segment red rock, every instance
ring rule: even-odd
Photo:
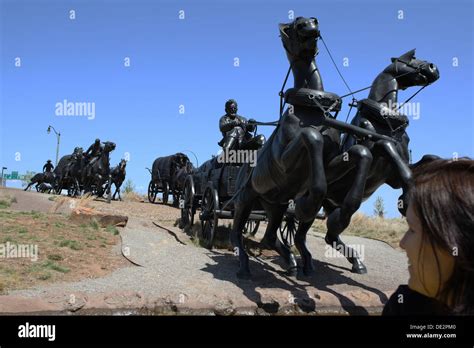
[[[113,226],[125,227],[128,221],[128,216],[109,214],[105,213],[96,211],[90,208],[82,207],[78,207],[71,212],[69,219],[77,224],[90,223],[94,220],[98,222],[101,227],[104,227],[112,225]]]

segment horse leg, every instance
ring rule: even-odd
[[[243,236],[242,232],[244,228],[252,209],[253,203],[253,198],[248,188],[244,188],[243,192],[239,193],[239,198],[236,202],[234,208],[234,213],[233,226],[231,232],[231,242],[234,248],[234,252],[238,255],[240,266],[236,276],[241,279],[250,279],[251,275],[249,265],[249,258],[244,247],[243,240]]]
[[[312,256],[307,247],[306,242],[306,236],[309,229],[314,221],[314,217],[312,220],[306,221],[300,221],[298,228],[295,235],[295,245],[298,250],[300,254],[303,265],[303,271],[304,275],[309,276],[314,273],[314,266],[312,260]]]
[[[117,185],[119,186],[116,186],[116,192],[118,195],[119,200],[122,201],[121,194],[120,195],[120,190],[121,184]]]
[[[344,244],[338,236],[346,229],[350,222],[352,216],[359,208],[362,202],[368,173],[372,163],[372,154],[367,148],[361,145],[353,145],[347,153],[348,157],[348,161],[344,161],[345,154],[340,155],[331,161],[328,167],[328,177],[331,172],[331,167],[337,167],[346,166],[351,167],[355,164],[355,174],[352,185],[345,198],[341,206],[333,210],[329,215],[327,221],[327,233],[325,239],[326,243],[330,245],[337,250],[343,250],[343,254],[352,265],[352,272],[362,274],[367,273],[367,269],[360,259],[356,251]],[[348,165],[340,161],[348,163]]]
[[[267,213],[268,223],[263,239],[261,241],[262,244],[268,246],[273,249],[277,251],[284,259],[288,266],[288,273],[291,275],[296,275],[297,265],[296,260],[294,255],[288,247],[279,241],[277,237],[277,231],[280,226],[287,208],[287,205],[272,205],[265,201],[261,199],[261,203]]]
[[[26,187],[24,190],[25,191],[26,191],[36,182],[30,182]]]
[[[380,140],[375,143],[372,152],[374,156],[379,156],[383,157],[391,163],[395,170],[395,175],[400,181],[403,192],[399,199],[398,209],[403,216],[405,216],[407,207],[407,195],[411,185],[412,185],[412,173],[408,163],[404,161],[398,152],[396,147],[393,142],[385,140]]]
[[[296,208],[295,213],[300,222],[309,221],[314,219],[321,206],[323,200],[327,190],[326,176],[323,159],[324,138],[316,129],[307,127],[302,130],[299,136],[290,142],[280,159],[280,165],[283,165],[284,170],[288,171],[290,166],[296,164],[295,159],[300,158],[302,151],[307,153],[310,166],[310,186],[308,192],[304,195],[296,200]]]

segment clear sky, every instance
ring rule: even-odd
[[[114,166],[128,152],[127,176],[144,193],[150,179],[145,167],[150,167],[154,158],[191,149],[202,163],[218,152],[218,119],[224,112],[224,102],[231,97],[239,101],[239,114],[262,121],[272,121],[278,118],[278,96],[288,65],[279,37],[278,23],[290,22],[289,15],[318,17],[321,31],[338,65],[352,89],[366,87],[390,63],[390,59],[416,47],[416,57],[438,64],[441,78],[414,98],[420,108],[419,117],[412,119],[408,130],[414,162],[429,152],[443,157],[474,156],[473,95],[473,1],[397,1],[241,1],[141,1],[0,0],[1,59],[0,92],[0,165],[23,173],[28,170],[40,171],[46,159],[55,159],[56,137],[45,132],[49,124],[61,132],[60,156],[71,153],[76,145],[86,148],[97,138],[116,142],[117,146],[110,159]],[[348,93],[320,42],[320,53],[317,58],[326,90],[342,95]],[[64,101],[95,103],[95,118],[55,115],[56,103]],[[396,200],[400,193],[385,186],[363,205],[362,211],[371,214],[375,196],[382,195],[389,216],[398,216]],[[348,110],[348,97],[338,119],[344,120]],[[399,94],[402,100],[417,90],[413,88]],[[268,137],[273,128],[260,126],[259,130]],[[360,100],[368,95],[366,91],[357,96]],[[75,10],[75,19],[70,19],[71,10]],[[128,56],[131,66],[123,64]],[[193,154],[186,152],[193,161]]]

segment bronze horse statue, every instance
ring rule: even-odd
[[[98,159],[91,164],[89,162],[82,171],[82,180],[84,188],[85,193],[89,192],[93,192],[94,188],[98,196],[102,196],[104,192],[103,186],[106,184],[109,179],[110,169],[110,162],[109,160],[110,152],[114,150],[117,144],[109,141],[105,141],[103,149]],[[112,189],[109,186],[108,189]]]
[[[36,190],[40,193],[40,186],[44,183],[52,185],[54,185],[55,180],[55,176],[54,172],[46,172],[44,173],[38,173],[33,176],[28,184],[25,188],[24,191],[26,191],[31,188],[32,185],[35,185]]]
[[[323,206],[328,217],[325,241],[338,250],[343,250],[346,257],[352,265],[352,271],[356,273],[367,273],[366,268],[355,251],[347,246],[340,240],[339,236],[348,226],[352,216],[359,208],[362,202],[371,196],[381,185],[386,184],[395,189],[403,188],[398,207],[403,216],[407,207],[406,196],[411,184],[411,172],[409,162],[409,151],[408,147],[409,139],[406,129],[409,123],[408,117],[398,112],[398,91],[414,86],[426,86],[436,81],[439,77],[439,69],[432,63],[415,58],[415,50],[411,50],[397,58],[392,58],[392,63],[388,66],[377,76],[372,85],[368,98],[360,101],[358,105],[358,111],[350,124],[393,138],[394,142],[385,139],[361,138],[346,132],[342,142],[341,153],[330,161],[326,170],[326,175],[328,182],[328,190]],[[411,166],[414,167],[438,157],[431,155],[426,155],[419,161]]]
[[[294,78],[294,87],[285,93],[285,97],[290,106],[281,116],[277,127],[263,147],[258,153],[256,166],[252,169],[247,162],[242,166],[239,172],[236,185],[238,189],[232,200],[234,205],[234,216],[231,240],[240,262],[240,267],[237,276],[243,278],[250,278],[249,259],[244,247],[242,232],[253,206],[259,203],[266,211],[268,222],[265,237],[262,241],[279,252],[289,265],[290,272],[294,274],[297,268],[296,259],[288,247],[279,242],[276,232],[287,209],[289,200],[295,199],[295,214],[300,223],[295,238],[295,245],[299,251],[303,261],[303,269],[307,275],[312,270],[311,255],[306,246],[306,233],[321,207],[327,191],[324,155],[323,121],[327,112],[340,110],[341,98],[335,94],[324,91],[322,79],[315,61],[317,50],[317,41],[320,36],[317,19],[298,17],[294,22],[287,24],[280,24],[280,34]]]
[[[61,187],[60,183],[67,170],[67,169],[71,164],[75,155],[84,151],[81,147],[75,147],[75,148],[72,154],[62,156],[53,171],[53,172],[55,176],[55,180],[53,186],[56,193],[57,194],[61,194]]]
[[[69,156],[67,162],[61,169],[56,181],[56,192],[61,193],[62,189],[68,189],[68,196],[74,196],[79,195],[81,191],[82,177],[82,172],[86,164],[86,159],[84,155],[82,147],[76,147],[72,155]]]
[[[111,175],[111,182],[115,187],[116,188],[112,198],[114,200],[117,193],[120,201],[122,201],[121,195],[120,194],[120,190],[121,186],[125,179],[126,175],[126,161],[125,159],[121,159],[120,163],[115,167],[111,169],[110,173]]]
[[[174,184],[175,182],[175,188],[177,192],[183,192],[186,178],[188,175],[193,174],[196,169],[190,161],[185,164],[185,165],[178,169],[175,175]],[[177,201],[179,201],[179,197],[177,197]]]

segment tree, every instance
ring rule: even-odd
[[[125,182],[123,190],[124,193],[130,193],[135,191],[135,186],[132,181],[133,180],[129,179]]]
[[[386,211],[384,209],[384,202],[382,197],[378,196],[377,196],[375,201],[374,204],[374,215],[380,217],[380,218],[384,218],[384,216],[386,213]]]

